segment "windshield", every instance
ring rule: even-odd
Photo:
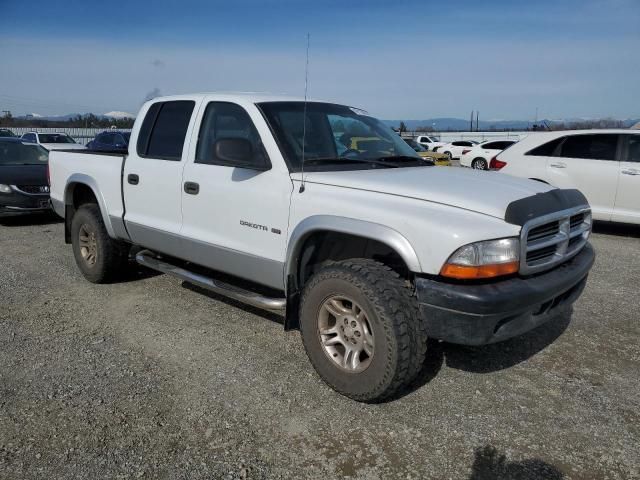
[[[65,134],[39,134],[39,139],[40,143],[50,143],[67,144],[71,144],[76,143],[72,138]]]
[[[290,169],[298,172],[301,166],[303,146],[303,129],[306,129],[304,151],[306,169],[308,162],[315,170],[334,167],[367,168],[367,161],[372,161],[368,165],[376,165],[373,161],[398,158],[421,161],[420,157],[391,128],[374,118],[360,113],[349,107],[328,103],[308,102],[306,109],[306,126],[303,121],[304,102],[288,102],[271,102],[258,104],[274,134]],[[406,162],[406,166],[415,166],[415,161]],[[321,160],[334,160],[322,165]]]
[[[18,142],[0,142],[0,165],[23,165],[46,164],[48,160],[48,151],[39,145],[29,144],[25,144]]]

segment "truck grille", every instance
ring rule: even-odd
[[[45,185],[15,185],[14,188],[19,191],[23,193],[34,195],[40,195],[49,194],[49,186]]]
[[[590,209],[584,206],[532,219],[523,226],[521,236],[521,257],[520,274],[531,274],[551,268],[569,259],[579,252],[585,245],[591,231],[592,220]]]

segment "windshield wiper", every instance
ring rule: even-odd
[[[350,158],[350,157],[322,157],[318,158],[306,159],[304,161],[304,165],[324,164],[338,164],[351,162],[352,163],[366,163],[371,164],[380,165],[386,168],[397,168],[398,165],[391,164],[384,161],[379,161],[379,159]]]
[[[382,162],[391,161],[398,161],[402,162],[403,161],[420,162],[430,166],[435,164],[433,160],[421,157],[416,157],[408,155],[392,155],[388,156],[378,157],[377,160]]]

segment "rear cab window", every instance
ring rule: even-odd
[[[175,101],[159,102],[152,105],[149,109],[141,126],[137,146],[137,152],[140,157],[174,161],[180,161],[189,124],[195,105],[193,100],[177,100]]]

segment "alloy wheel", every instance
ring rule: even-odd
[[[342,370],[352,373],[359,373],[366,369],[370,364],[374,354],[374,335],[367,314],[363,308],[350,298],[340,295],[335,295],[326,299],[320,308],[317,321],[319,338],[325,354]]]

